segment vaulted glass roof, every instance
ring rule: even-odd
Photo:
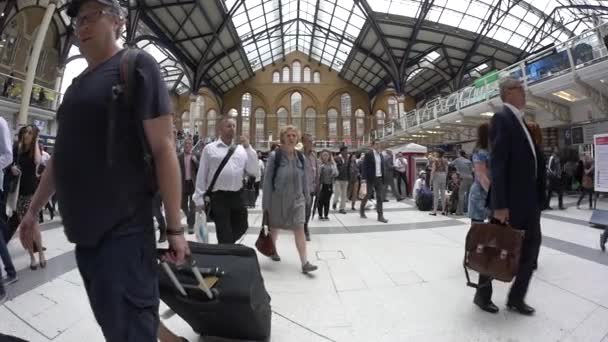
[[[129,14],[127,27],[137,27],[131,37],[139,46],[161,52],[156,58],[170,87],[181,92],[207,86],[219,94],[227,92],[238,84],[255,75],[255,71],[263,68],[297,50],[339,72],[340,76],[358,86],[373,96],[389,86],[399,92],[419,97],[438,91],[453,91],[463,86],[464,80],[490,70],[505,68],[541,48],[564,41],[584,31],[597,26],[608,18],[608,1],[592,0],[210,0],[119,0]],[[62,0],[55,19],[67,27],[64,4]],[[62,40],[67,41],[71,31],[61,33]],[[148,38],[139,39],[142,34]]]
[[[435,0],[426,16],[426,20],[451,26],[486,36],[504,43],[516,48],[526,50],[560,41],[564,41],[571,37],[597,25],[593,23],[592,14],[597,14],[597,10],[586,6],[607,6],[606,1],[588,0],[536,0],[532,1],[500,0]],[[368,2],[375,12],[384,13],[416,18],[420,15],[422,6],[427,0],[374,0]],[[495,18],[500,18],[495,26],[488,31],[483,30],[486,22]]]
[[[254,71],[268,65],[293,51],[297,50],[306,54],[337,71],[341,70],[366,19],[358,5],[352,0],[245,0],[243,4],[236,12],[232,19],[238,33],[243,42],[243,46]],[[225,0],[227,8],[231,8],[238,0]]]

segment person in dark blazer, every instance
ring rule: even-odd
[[[178,155],[178,159],[180,167],[182,179],[182,210],[186,216],[187,220],[188,230],[190,234],[194,233],[195,215],[195,204],[192,199],[194,193],[195,187],[194,183],[197,175],[199,162],[196,156],[192,153],[193,143],[193,139],[189,137],[184,140],[184,152]]]
[[[540,155],[525,121],[522,111],[526,103],[525,89],[520,81],[511,77],[501,79],[499,86],[500,94],[504,107],[493,116],[490,125],[490,147],[491,157],[490,164],[491,176],[490,207],[494,219],[502,223],[509,223],[513,228],[525,231],[518,272],[509,293],[507,300],[507,308],[525,315],[531,315],[535,312],[534,308],[526,304],[525,298],[533,272],[541,242],[540,221],[540,211],[544,197],[539,191],[539,181],[542,176],[544,165],[539,162]],[[498,312],[498,307],[491,302],[492,289],[490,278],[484,283],[480,278],[480,287],[477,291],[474,302],[483,310],[494,313]]]
[[[383,179],[384,179],[385,172],[390,172],[385,170],[384,161],[382,154],[380,150],[381,148],[380,144],[375,141],[372,141],[371,150],[366,153],[363,160],[362,175],[362,183],[365,182],[368,190],[366,198],[361,202],[360,214],[361,218],[368,218],[365,214],[365,206],[370,197],[372,192],[371,189],[374,189],[376,196],[376,206],[379,222],[387,223],[389,221],[384,218],[383,213],[384,183]]]

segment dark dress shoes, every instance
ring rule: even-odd
[[[475,304],[482,310],[490,313],[495,314],[499,312],[499,309],[491,300],[486,302],[487,301],[478,300],[478,298],[474,299],[474,304]]]
[[[531,316],[535,313],[535,309],[532,307],[523,302],[519,302],[521,303],[507,303],[507,308],[512,311],[515,311],[523,315],[530,316]]]

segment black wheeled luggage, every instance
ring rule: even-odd
[[[244,341],[269,341],[271,333],[271,316],[270,297],[265,288],[255,250],[241,245],[213,245],[190,242],[191,258],[203,275],[210,270],[215,274],[220,273],[219,279],[209,292],[207,288],[200,289],[197,278],[192,269],[186,266],[178,268],[161,263],[159,286],[161,300],[190,325],[194,331],[205,337]],[[178,285],[171,279],[173,274]]]

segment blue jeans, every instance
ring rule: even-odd
[[[126,235],[108,237],[101,241],[98,246],[90,248],[76,247],[76,261],[86,289],[91,307],[97,321],[101,327],[107,342],[156,342],[159,319],[158,313],[159,301],[155,237],[151,226],[146,232],[137,232]]]

